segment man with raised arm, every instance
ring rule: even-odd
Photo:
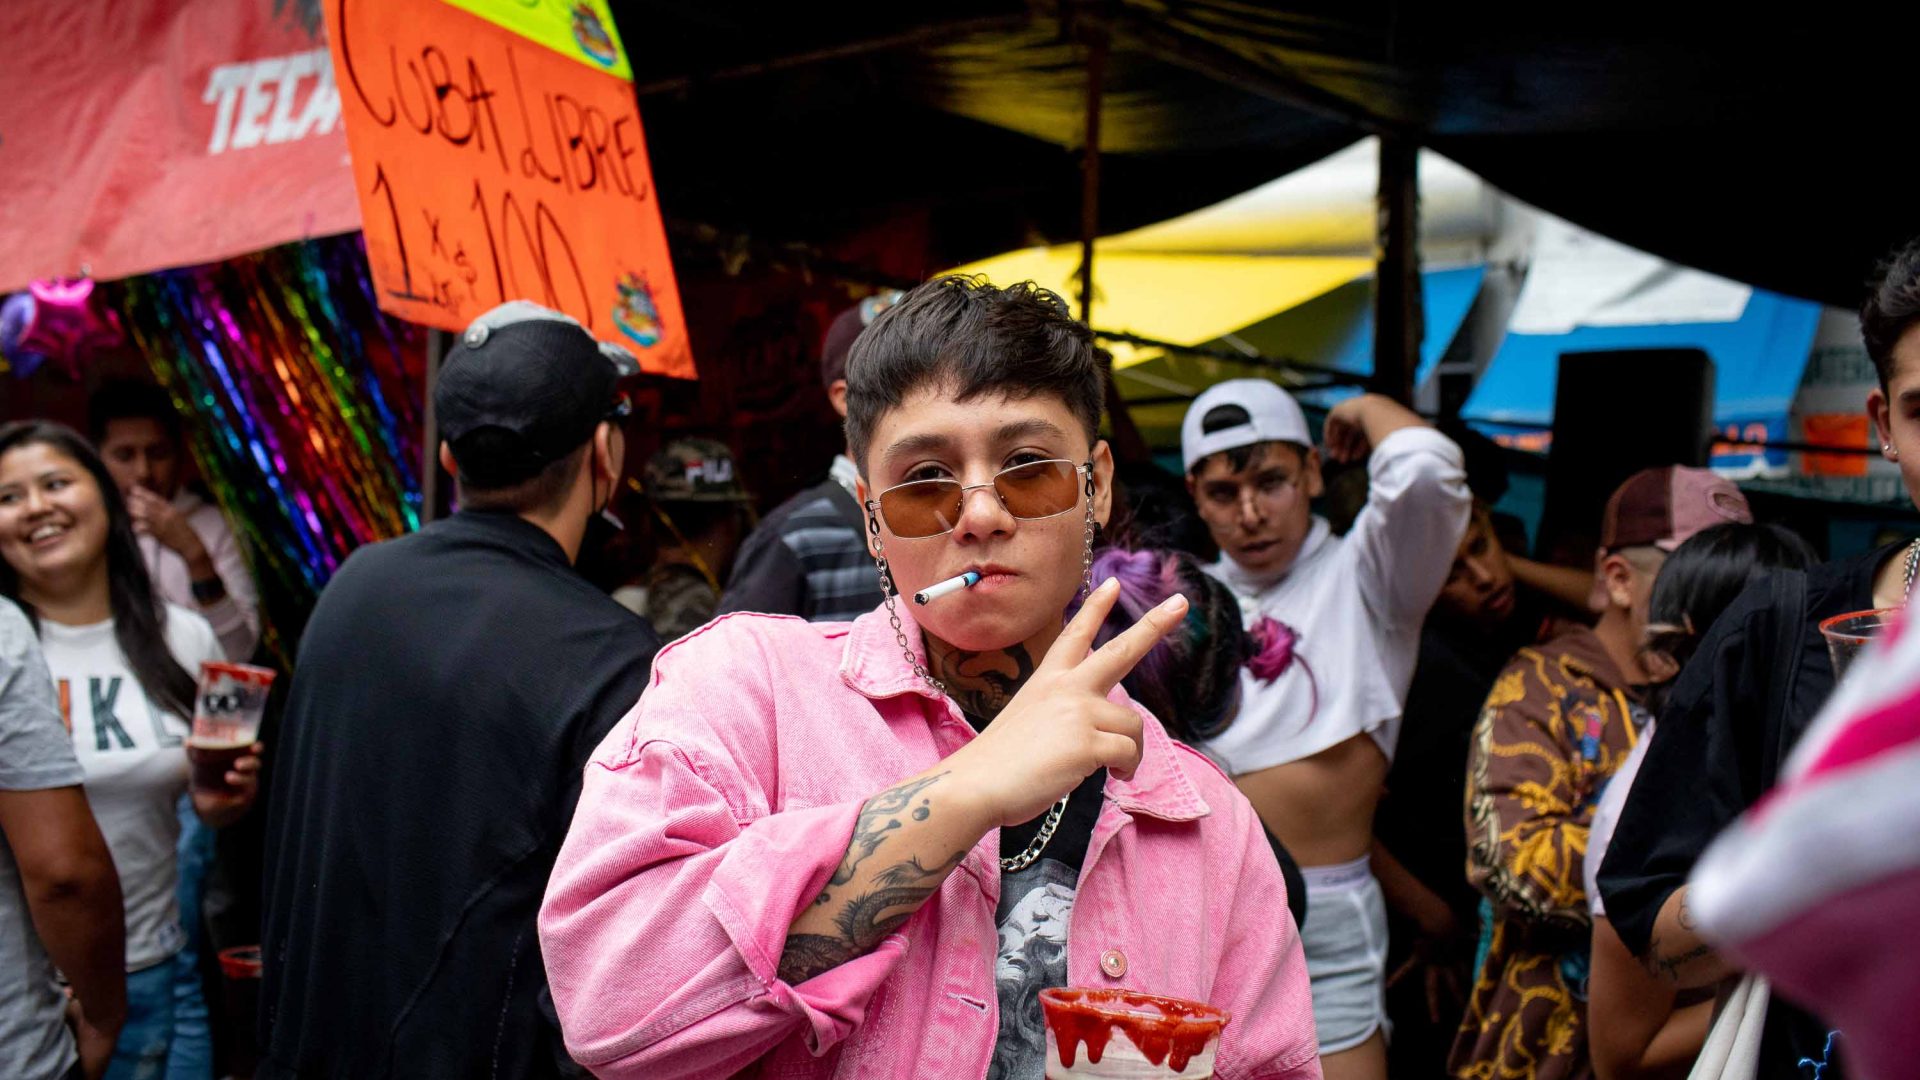
[[[1195,399],[1183,422],[1182,443],[1189,488],[1223,556],[1209,569],[1235,590],[1249,619],[1272,618],[1295,631],[1294,663],[1271,683],[1243,678],[1241,710],[1233,726],[1206,745],[1301,865],[1308,889],[1308,917],[1302,928],[1324,1068],[1335,1080],[1385,1080],[1384,1034],[1385,902],[1370,865],[1374,816],[1393,751],[1425,617],[1448,577],[1471,507],[1460,448],[1407,409],[1382,395],[1361,395],[1334,406],[1323,425],[1327,454],[1332,460],[1368,462],[1369,499],[1343,537],[1310,507],[1323,490],[1320,458],[1299,405],[1266,379],[1221,382]]]

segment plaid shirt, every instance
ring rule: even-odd
[[[770,513],[742,546],[718,609],[720,613],[739,611],[797,615],[813,622],[848,622],[878,607],[882,599],[874,562],[865,545],[864,518],[858,503],[837,475],[803,491]]]

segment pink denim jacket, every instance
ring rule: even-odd
[[[600,1077],[660,1080],[685,1076],[985,1078],[997,1031],[998,830],[988,832],[918,913],[870,952],[796,986],[776,974],[790,924],[836,869],[867,798],[935,764],[975,736],[961,713],[913,673],[881,609],[846,625],[751,614],[730,614],[661,651],[642,702],[606,736],[587,766],[582,796],[547,892],[539,924],[544,961],[570,1053]],[[1217,1055],[1216,1075],[1231,1080],[1320,1077],[1308,979],[1281,872],[1250,806],[1224,775],[1147,718],[1143,762],[1131,780],[1110,779],[1082,870],[1070,931],[1068,965],[1072,985],[1119,986],[1209,1002],[1232,1013]]]

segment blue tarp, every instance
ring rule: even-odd
[[[1647,348],[1697,347],[1705,351],[1715,364],[1715,421],[1719,434],[1739,440],[1780,442],[1789,438],[1788,414],[1802,377],[1821,312],[1819,304],[1754,289],[1739,319],[1730,322],[1598,327],[1581,327],[1564,334],[1508,334],[1463,408],[1463,414],[1492,434],[1535,434],[1552,427],[1559,355],[1566,352]],[[1715,467],[1742,472],[1787,466],[1785,451],[1752,452],[1723,447],[1714,456]]]
[[[1353,374],[1367,375],[1373,372],[1374,323],[1371,296],[1371,279],[1365,279],[1274,318],[1271,323],[1284,324],[1292,314],[1301,319],[1317,319],[1336,328],[1332,336],[1309,349],[1276,350]],[[1422,273],[1425,331],[1415,385],[1424,383],[1447,351],[1478,294],[1484,274],[1483,265]],[[1358,391],[1351,388],[1301,393],[1303,403],[1327,407]],[[1324,308],[1343,307],[1337,317],[1329,318],[1332,312],[1314,310],[1324,302]]]

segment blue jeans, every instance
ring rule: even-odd
[[[106,1080],[212,1080],[213,1048],[199,959],[205,943],[201,906],[205,880],[213,858],[213,832],[197,820],[189,796],[183,796],[178,807],[181,829],[177,852],[177,898],[187,943],[172,959],[128,975],[128,1018],[116,1045]]]
[[[166,961],[127,975],[128,1016],[114,1049],[105,1080],[211,1080],[211,1051],[206,1005],[196,971],[190,980],[183,976],[192,971],[183,952]]]
[[[186,943],[177,957],[174,1028],[167,1075],[168,1080],[209,1080],[213,1069],[213,1045],[201,961],[208,947],[203,909],[205,886],[215,855],[215,831],[198,820],[189,794],[184,794],[176,806],[182,829],[177,847],[177,900]]]

